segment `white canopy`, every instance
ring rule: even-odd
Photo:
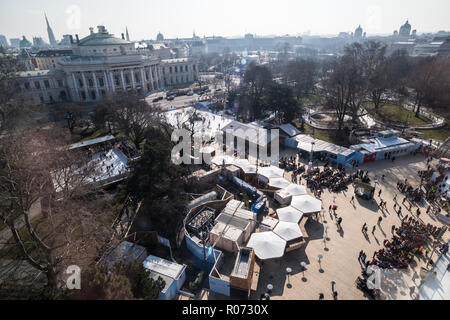
[[[247,159],[235,159],[233,163],[236,166],[240,168],[247,174],[252,173],[256,173],[256,165],[252,165]]]
[[[309,213],[313,213],[321,211],[322,207],[322,201],[319,200],[312,197],[308,195],[303,195],[301,196],[295,196],[292,198],[291,205],[292,206],[298,210],[306,214]]]
[[[225,165],[228,165],[233,164],[234,159],[233,158],[233,157],[226,155],[222,155],[214,157],[211,160],[213,164],[220,166],[224,164],[225,161]]]
[[[289,193],[290,195],[294,196],[307,195],[307,191],[305,187],[297,184],[290,184],[289,186],[283,189],[283,191],[285,191]]]
[[[272,178],[270,179],[269,180],[269,186],[272,187],[280,189],[285,188],[285,187],[290,185],[290,182],[287,180],[283,178]]]
[[[246,247],[252,247],[255,251],[256,256],[260,259],[264,260],[283,257],[286,245],[286,241],[271,231],[269,232],[253,233]]]
[[[300,229],[299,225],[296,223],[288,222],[284,221],[280,221],[274,229],[273,232],[278,235],[283,239],[287,241],[289,241],[297,239],[303,236]]]
[[[267,167],[260,167],[258,170],[258,174],[268,179],[275,178],[282,178],[284,174],[284,170],[274,166],[271,166]]]
[[[276,210],[276,212],[280,221],[282,221],[294,223],[298,224],[301,219],[303,215],[304,214],[300,211],[291,206],[290,206]]]

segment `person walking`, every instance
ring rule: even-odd
[[[364,232],[364,228],[365,229],[367,225],[365,222],[362,227],[361,231]]]
[[[355,197],[353,195],[350,202],[353,203],[354,203]]]
[[[323,293],[319,293],[319,300],[324,300],[324,294]]]
[[[378,223],[377,221],[378,225],[380,225],[383,219],[381,216],[378,218]]]
[[[372,234],[374,234],[376,230],[376,226],[374,225],[372,229]]]
[[[406,196],[402,201],[402,204],[404,204],[406,200]]]
[[[380,197],[382,192],[381,188],[378,193],[379,198]]]
[[[401,216],[402,212],[402,207],[399,206],[398,215]]]
[[[358,260],[359,262],[362,258],[362,256],[364,252],[363,251],[362,249],[359,253]]]
[[[395,226],[395,225],[392,225],[391,231],[393,235],[396,227]]]
[[[362,252],[361,259],[364,264],[366,263],[366,259],[367,257],[365,253],[366,252]]]
[[[341,218],[343,217],[339,217],[338,219],[337,217],[337,222],[339,229],[342,229],[341,224],[343,219]]]
[[[397,202],[397,194],[395,194],[393,200],[396,204]]]
[[[329,208],[329,213],[331,213],[332,207],[332,205],[330,205]]]
[[[394,206],[394,210],[397,211],[396,209],[397,205],[395,202]]]

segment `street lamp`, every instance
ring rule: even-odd
[[[302,261],[300,264],[302,268],[303,276],[304,279],[304,273],[306,269],[306,264],[307,266],[306,262]]]
[[[273,289],[273,285],[272,284],[268,284],[267,287],[268,292],[266,292],[270,295],[271,294]]]
[[[319,264],[320,270],[322,270],[321,264],[321,260],[323,257],[323,255],[322,254],[318,254],[318,256],[317,256],[319,260],[319,262],[318,260]]]
[[[315,143],[314,140],[311,144],[311,148],[310,161],[311,163],[313,160],[313,152]]]
[[[289,266],[287,269],[286,267],[286,271],[288,278],[288,286],[290,286],[290,275],[292,271],[292,270]]]

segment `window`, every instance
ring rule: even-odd
[[[140,82],[140,78],[138,73],[135,73],[135,78],[136,82]]]
[[[40,89],[40,85],[39,81],[35,81],[34,85],[35,83],[35,87],[36,89]]]
[[[40,102],[43,103],[44,103],[44,99],[43,96],[40,96]]]
[[[30,85],[27,81],[27,83],[24,84],[26,85],[24,85],[27,90],[30,90]]]
[[[82,100],[86,100],[86,95],[84,91],[82,91],[81,94]]]
[[[169,68],[170,73],[172,73],[172,67]]]
[[[186,65],[185,68],[185,72],[188,72],[188,65]]]
[[[102,77],[101,77],[97,80],[99,80],[99,84],[102,88],[104,85],[104,81]]]
[[[82,89],[83,86],[83,82],[82,79],[78,79],[79,83],[79,85]]]
[[[119,77],[117,76],[114,77],[115,81],[115,85],[119,85],[120,84],[119,79]]]
[[[129,84],[130,83],[129,76],[127,75],[125,75],[125,80],[126,84]]]
[[[61,80],[57,80],[58,86],[58,87],[62,88],[60,87],[63,87],[63,81]]]
[[[93,80],[90,78],[88,79],[89,87],[93,87]]]
[[[176,65],[175,67],[175,73],[179,72],[178,71],[178,67]]]

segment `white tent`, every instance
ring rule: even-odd
[[[284,174],[284,170],[274,166],[271,166],[267,167],[262,167],[258,168],[258,174],[264,177],[269,180],[269,179],[274,178],[282,178]]]
[[[246,247],[252,247],[255,251],[256,256],[260,259],[264,260],[283,257],[286,245],[286,241],[281,238],[273,232],[253,233]]]
[[[256,165],[252,165],[247,159],[235,159],[233,163],[236,166],[240,168],[247,174],[252,173],[256,173]]]
[[[290,222],[298,224],[301,219],[303,215],[304,214],[300,211],[291,206],[290,206],[276,210],[276,212],[280,221]]]
[[[300,229],[299,225],[296,223],[288,222],[284,221],[280,221],[274,229],[273,232],[278,235],[283,239],[287,241],[289,241],[297,239],[302,237],[303,236]]]
[[[297,209],[306,214],[309,213],[313,213],[321,211],[322,207],[322,201],[319,200],[312,197],[308,195],[303,195],[301,196],[295,196],[293,197],[291,202],[291,206]]]
[[[272,187],[280,189],[285,188],[285,187],[290,185],[290,182],[287,180],[283,178],[272,178],[270,179],[269,180],[269,186]]]
[[[228,165],[233,164],[234,159],[233,158],[233,157],[226,155],[219,155],[221,156],[217,156],[212,159],[212,163],[219,166],[224,165],[222,164]]]
[[[294,196],[307,195],[307,191],[305,187],[300,185],[294,184],[290,184],[289,186],[283,189],[283,191],[285,191],[291,195]]]
[[[241,168],[244,172],[246,174],[256,173],[257,168],[256,165],[248,164],[250,165],[244,166],[246,167],[241,167]]]

